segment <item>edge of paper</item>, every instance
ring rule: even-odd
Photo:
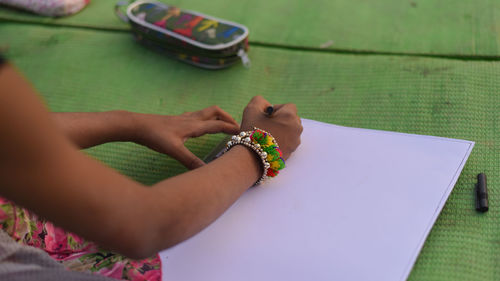
[[[444,193],[438,206],[435,211],[430,224],[427,227],[421,240],[420,245],[415,248],[413,256],[415,257],[413,261],[410,261],[403,273],[401,280],[407,280],[415,264],[428,236],[433,228],[436,221],[445,205],[448,198],[451,193],[452,192],[465,165],[475,144],[473,141],[466,141],[460,140],[465,143],[469,143],[469,147],[463,157],[460,165],[457,169],[454,176],[449,185]],[[446,139],[452,141],[458,141],[454,139],[443,138],[439,137],[442,139]]]
[[[379,133],[404,135],[410,137],[415,137],[415,136],[448,141],[453,142],[457,142],[469,144],[469,147],[464,155],[463,155],[461,164],[457,169],[454,176],[450,182],[441,199],[438,206],[435,210],[434,214],[421,239],[421,243],[414,249],[413,255],[414,259],[409,262],[404,271],[401,280],[407,280],[415,264],[428,236],[433,228],[436,221],[445,205],[446,201],[453,190],[470,155],[475,144],[475,142],[473,141],[443,137],[424,135],[406,133],[390,131],[372,129],[358,128],[338,125],[307,119],[302,119],[308,122],[313,122],[318,123],[324,126],[325,125],[341,127],[356,130],[375,131]]]

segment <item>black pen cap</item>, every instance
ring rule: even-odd
[[[484,173],[480,173],[477,177],[476,194],[476,210],[480,212],[484,212],[488,211],[489,207],[488,196],[486,175]]]

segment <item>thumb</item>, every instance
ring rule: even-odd
[[[182,164],[189,169],[196,169],[206,164],[183,145],[179,145],[171,154],[171,156],[177,160]]]

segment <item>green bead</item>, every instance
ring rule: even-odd
[[[273,144],[274,145],[272,145],[265,147],[262,148],[268,155],[274,153],[272,152],[276,152],[276,150],[277,146]]]
[[[276,149],[271,149],[273,150],[265,150],[268,155],[267,159],[269,163],[270,162],[274,161],[280,158],[279,150],[278,152]]]

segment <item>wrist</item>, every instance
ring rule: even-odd
[[[242,170],[247,171],[250,176],[251,180],[248,184],[253,185],[261,177],[262,173],[262,164],[259,157],[255,153],[252,149],[249,148],[242,145],[236,145],[232,149],[225,154],[232,155],[238,159],[238,163],[245,166]]]
[[[141,127],[141,121],[137,113],[131,112],[124,110],[112,110],[114,111],[102,112],[103,116],[103,120],[108,123],[109,129],[110,127],[110,132],[114,132],[114,136],[112,137],[114,141],[136,141],[138,133],[138,131]]]
[[[122,126],[124,137],[125,135],[128,141],[135,142],[141,144],[146,142],[147,136],[150,132],[148,125],[148,114],[138,113],[121,110],[113,111],[121,120],[123,127]]]
[[[261,177],[256,181],[254,185],[258,185],[269,178],[277,176],[280,170],[284,168],[285,164],[281,150],[279,148],[278,144],[272,135],[268,132],[255,127],[250,131],[243,131],[236,135],[232,136],[230,141],[228,141],[224,152],[227,152],[235,146],[244,146],[253,152],[260,161],[261,173]]]

